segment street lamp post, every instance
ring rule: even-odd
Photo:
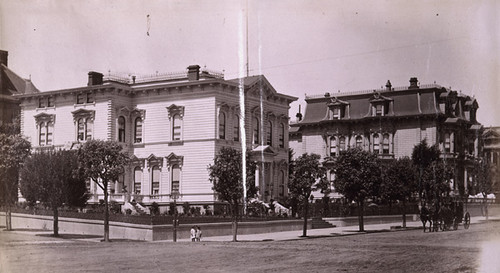
[[[173,242],[176,242],[177,240],[177,225],[178,227],[177,211],[176,200],[178,199],[179,195],[180,194],[176,191],[171,193],[171,197],[174,201],[174,211],[173,228]]]

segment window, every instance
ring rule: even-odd
[[[141,187],[142,175],[142,171],[141,167],[136,167],[134,170],[134,193],[137,194],[141,194]]]
[[[85,138],[85,122],[83,118],[79,118],[77,124],[77,140],[79,141],[83,141]]]
[[[376,104],[374,107],[374,116],[382,116],[383,114],[383,105],[381,104]]]
[[[125,118],[122,116],[121,115],[118,119],[118,141],[121,142],[125,142]]]
[[[95,99],[94,98],[94,94],[92,93],[87,93],[86,96],[87,94],[87,98],[86,102],[89,103],[94,103]]]
[[[378,134],[374,134],[373,137],[373,151],[375,154],[379,154],[380,150],[380,139]]]
[[[94,103],[95,101],[94,94],[90,92],[91,93],[81,93],[77,94],[76,100],[76,104]]]
[[[152,171],[152,187],[151,194],[156,195],[160,194],[159,193],[160,177],[160,170],[158,166],[153,166]]]
[[[260,143],[259,138],[260,138],[259,121],[257,118],[254,118],[253,121],[253,143],[258,145]]]
[[[332,191],[334,190],[334,186],[332,185],[334,185],[335,177],[335,173],[334,171],[330,171],[330,183],[331,187],[330,185]]]
[[[340,117],[340,108],[338,107],[334,107],[332,110],[332,118],[335,119],[339,119]]]
[[[451,140],[450,135],[449,133],[445,133],[444,139],[445,137],[444,144],[444,152],[449,153],[451,152]]]
[[[383,154],[389,154],[389,134],[384,134],[383,137]]]
[[[46,103],[46,98],[42,98],[44,97],[38,99],[38,108],[45,108],[46,106],[45,101]]]
[[[81,93],[80,93],[78,94],[77,95],[77,102],[75,103],[80,104],[84,104],[85,100],[85,94]]]
[[[342,137],[339,138],[339,148],[340,152],[343,151],[347,150],[346,149],[346,138],[342,136]]]
[[[47,127],[46,144],[48,145],[52,145],[53,141],[53,131],[54,127],[53,123],[49,122],[47,123]]]
[[[39,128],[39,144],[40,146],[44,146],[46,143],[46,137],[47,127],[45,122],[41,122]]]
[[[225,113],[221,111],[219,114],[219,139],[225,139],[226,124],[226,120]]]
[[[278,193],[280,197],[283,197],[285,193],[285,175],[284,171],[280,171],[279,176],[279,193]]]
[[[177,114],[173,117],[172,128],[172,140],[181,140],[181,122],[182,122],[179,115]]]
[[[268,145],[272,146],[272,140],[273,134],[272,136],[273,127],[271,121],[268,121],[266,131],[267,131],[266,134],[266,145]]]
[[[171,180],[172,186],[171,191],[174,192],[179,192],[180,178],[180,169],[178,165],[173,165],[172,168]]]
[[[337,142],[336,137],[331,137],[330,140],[330,156],[337,156]]]
[[[134,129],[134,143],[141,143],[142,141],[142,119],[139,117],[138,116],[135,120]]]
[[[239,123],[240,125],[239,120],[239,116],[237,115],[235,115],[233,131],[233,140],[235,141],[239,141]]]
[[[54,97],[48,97],[47,102],[47,107],[54,107],[54,99],[55,101]]]
[[[279,148],[284,148],[284,138],[285,132],[284,125],[281,123],[279,127],[279,133],[278,138],[279,144]]]
[[[355,140],[356,141],[355,146],[357,148],[362,148],[363,144],[363,140],[362,136],[357,136]]]
[[[93,125],[93,121],[91,119],[87,119],[85,125],[86,128],[85,133],[86,131],[85,138],[87,140],[91,140],[92,138],[93,131],[92,133]]]

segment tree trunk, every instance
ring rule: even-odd
[[[303,229],[303,233],[302,237],[306,237],[307,235],[307,227],[308,209],[309,200],[306,196],[304,199],[304,218]]]
[[[58,209],[59,208],[55,207],[53,209],[53,235],[54,237],[58,237],[59,236],[58,221]]]
[[[11,212],[11,207],[10,203],[7,204],[6,215],[6,229],[7,231],[11,231],[12,229]]]
[[[233,240],[231,241],[236,242],[237,240],[237,233],[238,223],[237,219],[238,215],[238,205],[239,204],[235,203],[231,206],[233,210],[232,214],[233,216],[232,226]]]
[[[364,211],[364,205],[363,201],[358,201],[358,214],[359,226],[359,230],[360,232],[364,232],[364,221],[363,217]]]
[[[403,224],[403,228],[406,228],[406,209],[405,211],[406,200],[403,199],[402,206],[403,204],[402,208]]]
[[[104,203],[105,207],[104,216],[104,242],[109,242],[109,215],[108,200],[107,183],[105,183],[104,186],[105,186],[104,195]]]

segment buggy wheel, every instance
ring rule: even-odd
[[[464,228],[467,229],[469,228],[470,224],[470,216],[469,212],[466,212],[466,213],[464,217]]]

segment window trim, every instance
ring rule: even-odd
[[[234,123],[233,128],[233,140],[239,142],[240,140],[240,120],[238,115],[235,115]]]
[[[142,143],[143,141],[143,122],[142,117],[136,117],[134,120],[134,143]],[[139,129],[140,127],[140,131]]]
[[[226,125],[227,121],[226,119],[226,115],[224,111],[220,111],[219,113],[218,120],[218,139],[226,140]]]
[[[269,121],[267,122],[266,131],[266,145],[273,146],[273,125],[271,121]]]
[[[140,195],[142,191],[142,187],[143,173],[143,168],[139,166],[136,166],[134,169],[134,180],[133,189],[133,193],[137,195]],[[139,181],[137,181],[137,171],[140,171],[140,177]]]
[[[124,116],[120,115],[118,118],[118,142],[125,143],[126,141],[126,119]],[[123,120],[123,124],[121,124],[120,120]]]
[[[161,168],[157,165],[153,165],[151,169],[151,195],[159,195],[160,193]],[[155,181],[155,171],[159,172],[157,173],[158,177],[157,176],[157,181]],[[157,192],[154,191],[156,190]],[[156,184],[156,188],[155,186]]]
[[[280,122],[279,127],[278,142],[279,148],[285,148],[285,128],[282,122],[281,124]]]

